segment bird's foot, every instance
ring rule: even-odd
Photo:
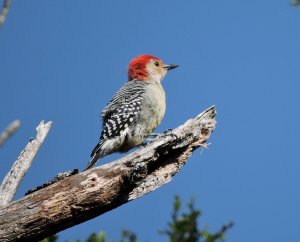
[[[152,136],[154,138],[150,139],[148,139],[148,140],[152,141],[151,140],[159,138],[166,135],[174,136],[172,137],[178,138],[176,134],[174,134],[172,129],[170,128],[166,130],[162,133],[152,133],[148,136]]]
[[[159,138],[165,134],[157,133],[151,133],[145,141],[145,142],[141,144],[141,146],[145,146],[149,143],[158,138]],[[149,138],[150,137],[152,138]]]
[[[168,134],[172,133],[173,130],[170,128],[169,128],[163,132],[165,133],[163,134]]]
[[[165,135],[169,134],[173,134],[172,131],[174,131],[170,128],[169,128],[162,133],[152,133],[148,136],[153,136],[154,138]]]
[[[152,133],[147,137],[151,137],[152,138],[147,138],[144,143],[141,144],[141,146],[146,146],[146,145],[154,140],[159,138],[165,135],[169,135],[173,136],[177,138],[176,134],[175,134],[171,131],[174,131],[170,128],[168,129],[162,133]]]

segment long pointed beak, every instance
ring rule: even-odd
[[[171,64],[163,66],[163,68],[167,69],[165,70],[170,70],[178,67],[180,65]]]

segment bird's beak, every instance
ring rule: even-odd
[[[180,65],[168,64],[170,65],[166,65],[162,67],[166,69],[166,70],[170,70],[178,67]]]

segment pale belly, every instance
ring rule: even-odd
[[[166,108],[165,93],[161,85],[154,84],[147,89],[153,95],[147,95],[148,98],[145,98],[143,105],[143,110],[137,118],[136,122],[131,126],[127,136],[123,148],[122,146],[122,151],[127,151],[130,149],[143,143],[145,140],[152,132],[161,122],[164,116]]]

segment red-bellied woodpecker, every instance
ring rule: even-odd
[[[161,83],[168,70],[178,67],[178,65],[166,65],[159,58],[149,55],[140,55],[131,61],[128,67],[128,82],[124,84],[122,88],[118,90],[101,113],[103,120],[103,128],[99,142],[93,150],[91,154],[92,158],[88,164],[85,170],[90,168],[103,156],[116,152],[126,152],[130,149],[143,143],[145,140],[160,123],[164,115],[166,106],[165,97],[165,93]]]

